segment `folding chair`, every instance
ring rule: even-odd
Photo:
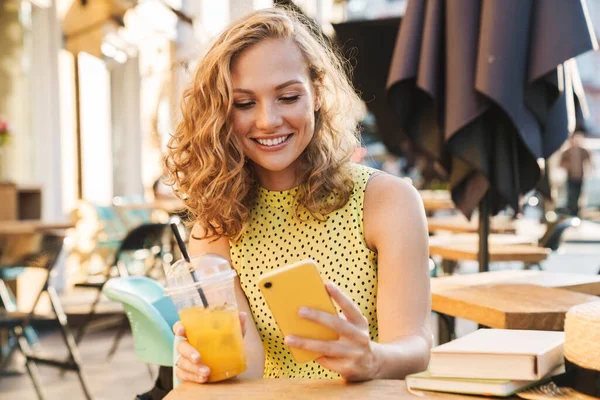
[[[562,243],[563,235],[567,229],[578,226],[580,223],[580,219],[576,217],[562,216],[553,223],[549,224],[543,236],[538,240],[538,244],[540,247],[544,247],[551,250],[552,252],[556,252]],[[525,263],[525,269],[530,269],[536,266],[539,270],[543,270],[539,263]]]
[[[94,289],[98,291],[97,295],[91,306],[90,311],[85,318],[78,331],[76,337],[76,344],[81,341],[89,325],[95,317],[96,313],[96,309],[102,297],[102,289],[106,281],[112,277],[113,270],[117,271],[116,275],[123,277],[129,276],[129,272],[124,257],[126,253],[141,250],[146,250],[150,251],[149,256],[155,261],[157,260],[162,261],[164,249],[163,245],[167,224],[143,224],[133,229],[125,236],[115,254],[114,259],[110,266],[106,268],[100,280],[75,284],[79,287]],[[117,337],[118,339],[122,335],[123,331],[127,326],[127,321],[125,318],[121,323]],[[114,349],[109,355],[114,354]]]
[[[14,342],[10,347],[7,356],[0,365],[0,375],[5,370],[13,352],[19,350],[25,357],[27,370],[31,378],[39,399],[44,399],[41,382],[37,368],[37,363],[77,372],[86,399],[93,399],[83,373],[81,359],[75,341],[67,323],[67,318],[55,288],[50,284],[51,272],[56,265],[63,247],[64,237],[52,234],[47,234],[42,237],[39,251],[24,257],[17,265],[27,268],[42,268],[47,270],[48,275],[40,291],[37,295],[31,311],[27,314],[14,311],[8,311],[0,312],[0,329],[8,330],[10,336],[14,338]],[[31,350],[25,334],[26,328],[39,321],[50,321],[58,323],[61,329],[61,333],[69,353],[69,358],[65,361],[41,357],[34,354]],[[35,314],[35,309],[45,291],[48,295],[55,316],[43,316]]]

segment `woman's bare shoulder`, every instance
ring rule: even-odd
[[[363,215],[365,238],[370,248],[376,250],[382,242],[393,239],[398,240],[404,234],[412,234],[424,229],[426,230],[426,218],[421,197],[417,190],[409,183],[400,178],[387,174],[379,174],[370,180],[365,190],[364,211]]]
[[[398,177],[384,173],[378,173],[369,180],[365,192],[365,212],[367,211],[367,207],[382,206],[391,210],[400,208],[406,210],[412,208],[417,208],[422,207],[422,201],[420,195],[413,185]]]
[[[229,239],[224,236],[217,238],[204,238],[205,233],[205,229],[196,223],[192,228],[189,240],[189,251],[190,255],[195,255],[207,253],[217,254],[230,260],[230,248]]]

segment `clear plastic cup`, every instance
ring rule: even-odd
[[[189,342],[201,354],[201,363],[211,368],[208,382],[216,382],[233,377],[245,371],[247,367],[240,321],[234,291],[234,278],[236,274],[226,259],[214,254],[205,254],[191,258],[189,263],[182,259],[169,266],[166,271],[167,283],[166,293],[170,296],[177,309]],[[207,305],[203,301],[201,292],[203,292]]]

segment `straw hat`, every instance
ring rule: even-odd
[[[567,312],[565,322],[565,338],[564,351],[566,373],[559,376],[553,377],[553,382],[538,387],[518,394],[519,396],[528,399],[562,398],[567,399],[591,399],[600,397],[600,301],[595,301],[574,306]]]

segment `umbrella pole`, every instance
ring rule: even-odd
[[[479,272],[487,272],[489,269],[489,243],[488,243],[490,228],[490,218],[489,220],[490,212],[490,190],[488,190],[481,200],[479,207],[479,249],[478,254],[479,268]]]

